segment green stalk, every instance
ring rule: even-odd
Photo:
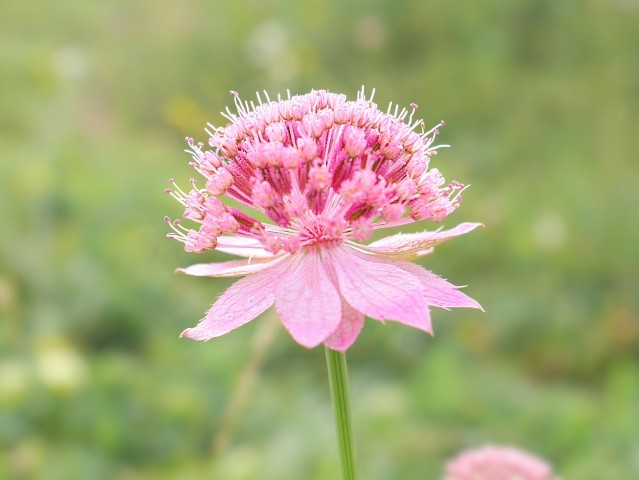
[[[355,455],[352,431],[347,369],[345,353],[333,350],[327,347],[325,349],[328,371],[331,395],[336,425],[342,480],[355,480]]]

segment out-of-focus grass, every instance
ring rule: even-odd
[[[0,21],[0,469],[3,478],[91,479],[226,479],[335,478],[337,463],[322,351],[304,351],[282,333],[274,343],[226,454],[212,459],[211,447],[236,381],[245,364],[256,324],[205,344],[176,339],[182,328],[193,325],[228,282],[172,276],[173,268],[203,259],[180,251],[179,245],[164,239],[163,215],[179,216],[179,207],[162,193],[169,177],[188,180],[182,137],[200,137],[205,121],[219,124],[232,88],[248,99],[255,90],[304,92],[311,88],[327,88],[354,95],[362,83],[376,88],[379,104],[417,102],[427,125],[446,118],[442,141],[454,145],[434,162],[449,177],[471,184],[461,209],[447,223],[482,220],[487,228],[440,247],[424,264],[456,283],[466,284],[488,313],[434,311],[436,339],[393,325],[370,322],[349,355],[356,431],[362,479],[437,479],[444,461],[459,449],[488,442],[514,443],[550,459],[566,479],[628,480],[639,472],[639,273],[638,193],[639,123],[639,8],[634,1],[338,2],[167,2],[33,2],[5,4]]]

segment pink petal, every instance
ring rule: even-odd
[[[398,234],[387,237],[374,242],[367,246],[358,246],[360,249],[374,253],[383,255],[398,256],[417,256],[429,253],[433,247],[447,240],[467,233],[483,225],[479,223],[463,223],[449,230],[438,230],[434,232],[425,232],[405,234]]]
[[[352,307],[368,316],[381,320],[393,320],[432,333],[432,329],[427,305],[422,293],[423,287],[419,279],[411,273],[391,264],[368,260],[365,255],[346,247],[341,247],[327,251],[335,258],[333,263],[336,273],[340,291],[343,297]]]
[[[341,299],[330,277],[319,251],[310,251],[293,256],[288,269],[282,276],[275,294],[275,303],[276,309],[285,326],[295,340],[303,346],[309,348],[315,347],[321,343],[339,326],[342,316],[342,310]]]
[[[225,277],[239,276],[246,275],[267,269],[285,258],[281,256],[274,259],[263,259],[257,258],[249,260],[233,260],[229,261],[205,264],[195,264],[185,268],[178,268],[175,272],[196,276]]]
[[[197,340],[205,340],[223,335],[251,321],[271,306],[274,302],[274,294],[278,281],[287,262],[276,264],[271,268],[255,273],[238,281],[226,290],[218,299],[196,327],[187,329],[182,332],[181,336]]]
[[[346,351],[354,342],[363,328],[365,318],[364,314],[356,310],[343,300],[342,302],[342,319],[337,329],[325,340],[324,344],[331,349],[339,351]]]
[[[460,287],[454,285],[437,275],[416,264],[399,260],[392,260],[393,264],[415,275],[420,281],[424,287],[423,292],[428,304],[436,307],[447,308],[461,307],[478,309],[484,311],[479,303],[459,290]]]
[[[264,249],[261,243],[257,240],[250,238],[234,236],[228,236],[225,235],[218,237],[218,245],[215,250],[242,257],[263,258],[271,258],[275,255]]]

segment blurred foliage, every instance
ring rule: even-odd
[[[177,340],[179,331],[194,324],[228,282],[172,276],[172,269],[200,260],[165,238],[164,215],[179,216],[179,206],[161,193],[171,176],[183,182],[190,176],[182,141],[186,134],[202,139],[205,122],[220,124],[232,88],[250,99],[254,90],[301,93],[322,87],[354,96],[361,84],[377,88],[377,102],[418,103],[427,125],[446,118],[442,141],[454,145],[435,160],[446,176],[471,184],[461,209],[447,222],[483,221],[487,228],[440,247],[424,264],[467,288],[487,311],[434,312],[437,338],[370,321],[349,355],[361,479],[438,479],[444,460],[461,449],[489,442],[515,444],[549,459],[567,480],[629,480],[639,473],[639,229],[637,224],[639,136],[639,4],[634,0],[443,1],[172,1],[52,2],[4,2],[0,25],[0,477],[14,479],[324,479],[337,477],[334,433],[322,350],[305,351],[281,333],[272,344],[225,450],[215,457],[210,451],[264,318],[208,344]]]

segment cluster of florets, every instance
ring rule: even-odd
[[[446,465],[446,474],[444,480],[559,480],[554,474],[551,466],[545,461],[531,454],[514,447],[488,445],[478,449],[463,452]]]
[[[193,160],[191,165],[207,180],[202,188],[192,179],[192,188],[188,194],[175,185],[167,190],[185,206],[184,217],[200,224],[197,230],[184,228],[178,220],[169,223],[174,231],[170,236],[184,242],[186,251],[199,252],[216,248],[222,235],[235,235],[258,240],[270,253],[295,252],[302,248],[324,242],[353,240],[359,242],[367,240],[376,228],[404,224],[423,219],[441,221],[459,205],[463,185],[453,182],[447,185],[437,169],[428,169],[430,159],[442,145],[432,145],[443,122],[426,132],[421,120],[413,121],[414,103],[409,110],[381,112],[361,91],[356,101],[348,101],[345,96],[322,91],[314,91],[308,94],[264,102],[258,97],[258,105],[242,103],[233,91],[237,114],[226,111],[230,124],[223,128],[210,127],[209,150],[189,137],[187,141]],[[221,201],[220,196],[226,196],[265,215],[272,223],[261,221]]]

